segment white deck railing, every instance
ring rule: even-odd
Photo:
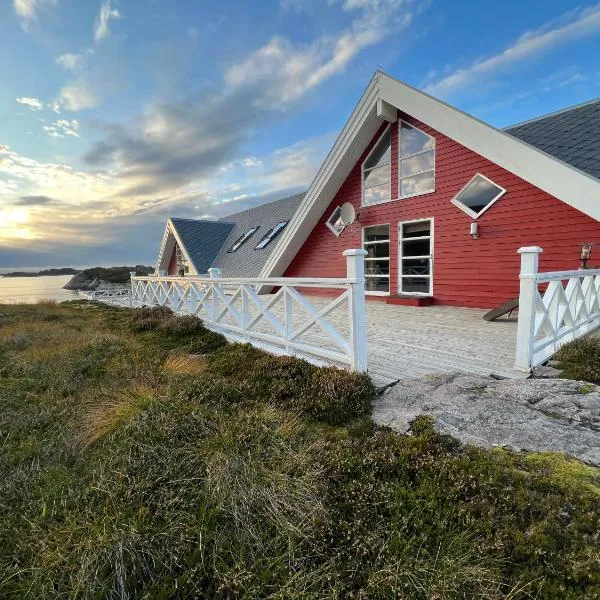
[[[582,269],[569,271],[538,273],[538,258],[543,249],[535,247],[520,248],[521,260],[520,288],[516,359],[516,369],[527,372],[546,361],[566,343],[582,336],[600,326],[600,269]],[[542,285],[545,289],[539,290]]]
[[[78,290],[78,295],[88,300],[95,300],[108,303],[119,306],[131,306],[130,289],[129,286],[128,288],[101,290]]]
[[[210,269],[210,277],[170,277],[156,276],[132,277],[132,306],[155,305],[167,306],[177,313],[191,314],[200,317],[208,328],[221,333],[231,340],[248,342],[276,353],[300,356],[321,364],[338,363],[362,372],[367,370],[366,317],[364,285],[364,250],[346,250],[347,276],[341,279],[321,278],[222,278],[218,269]],[[310,290],[319,289],[340,290],[339,295],[318,307],[297,289]],[[336,328],[328,317],[334,310],[343,310],[345,305],[347,312],[347,329]],[[273,294],[262,296],[257,292],[264,288],[278,290]]]

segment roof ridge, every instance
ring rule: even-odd
[[[552,117],[585,107],[593,104],[600,103],[600,98],[595,98],[595,99],[586,101],[572,106],[561,109],[536,117],[502,128],[502,131],[508,131],[515,128]]]
[[[301,195],[305,195],[308,190],[304,190],[304,191],[293,194],[267,202],[233,213],[224,216],[220,218],[218,222],[226,222],[226,218],[227,219],[238,216],[243,214],[275,203],[280,202],[294,198]]]

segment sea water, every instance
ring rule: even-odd
[[[79,294],[75,291],[61,289],[71,279],[71,275],[65,276],[16,277],[0,277],[0,303],[33,303],[46,300],[60,301],[77,299]]]

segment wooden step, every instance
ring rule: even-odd
[[[434,298],[429,296],[419,296],[397,295],[393,295],[385,298],[385,302],[388,304],[410,306],[428,306],[434,304]]]

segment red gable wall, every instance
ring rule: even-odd
[[[177,245],[175,244],[173,248],[172,254],[169,263],[167,273],[170,276],[178,276],[177,251]]]
[[[398,222],[433,217],[434,223],[433,295],[436,303],[472,307],[492,307],[518,296],[520,259],[516,252],[520,246],[539,245],[545,250],[540,259],[541,271],[576,269],[579,265],[579,242],[600,241],[600,223],[413,118],[402,114],[401,118],[436,138],[436,192],[369,207],[361,207],[361,164],[385,128],[384,125],[354,168],[300,251],[286,270],[285,277],[345,277],[345,259],[341,256],[344,249],[362,247],[361,227],[371,225],[390,223],[390,293],[396,295],[398,288]],[[473,240],[469,234],[472,218],[449,202],[478,171],[508,191],[477,220],[481,238]],[[361,220],[346,229],[337,239],[325,224],[334,208],[345,202],[352,202]],[[392,198],[398,195],[398,125],[392,123]],[[600,263],[599,255],[592,264]]]

